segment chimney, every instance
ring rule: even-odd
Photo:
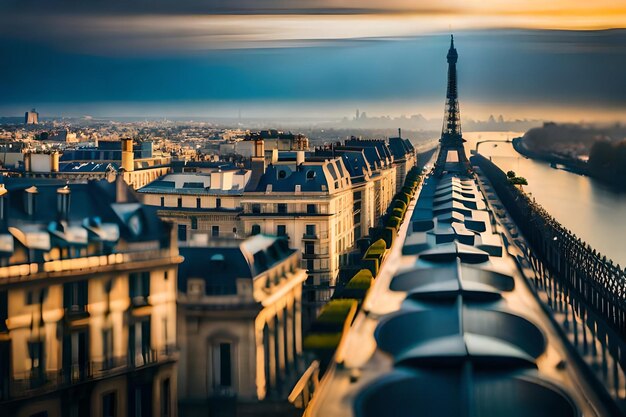
[[[402,137],[401,132],[401,128],[398,128],[398,137],[401,138]]]
[[[57,213],[59,221],[69,221],[70,201],[70,195],[71,193],[69,185],[65,185],[64,187],[57,189]]]
[[[122,171],[117,174],[115,181],[116,193],[115,192],[116,198],[116,203],[124,203],[128,202],[128,190],[129,186],[124,179],[124,172]]]
[[[59,172],[59,168],[60,154],[57,152],[52,152],[51,155],[51,163],[50,161],[51,167],[51,172]]]
[[[4,228],[6,224],[7,197],[8,191],[5,187],[4,183],[0,183],[0,227]]]
[[[130,172],[134,171],[134,161],[133,140],[130,138],[121,138],[121,154],[122,152],[121,161],[122,167],[125,171]]]
[[[32,171],[31,154],[32,153],[28,152],[24,154],[24,164],[25,172],[30,172]]]
[[[265,172],[266,168],[266,163],[264,154],[265,152],[264,141],[261,139],[256,139],[254,145],[254,153],[251,159],[251,175],[246,188],[250,190],[255,190],[262,176]]]
[[[300,150],[296,152],[296,164],[297,166],[303,164],[305,161],[305,152],[301,150]]]

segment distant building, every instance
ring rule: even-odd
[[[257,235],[244,240],[219,241],[210,246],[180,248],[185,261],[180,268],[178,284],[178,338],[181,348],[179,363],[179,394],[181,401],[181,414],[190,415],[199,410],[198,415],[244,415],[249,416],[284,415],[293,410],[286,400],[287,396],[303,369],[301,354],[301,307],[302,285],[307,273],[300,268],[300,253],[290,248],[284,238]]]
[[[39,123],[39,115],[34,108],[29,111],[25,113],[25,120],[24,122],[26,125],[37,124]]]
[[[102,181],[65,185],[65,181],[53,179],[7,178],[0,188],[0,414],[8,416],[176,416],[176,294],[177,264],[181,261],[171,227],[158,219],[153,210],[140,204],[121,178],[113,183]]]
[[[398,128],[398,137],[392,137],[388,139],[388,145],[394,159],[394,163],[396,166],[396,192],[400,191],[402,187],[407,174],[410,169],[417,165],[417,155],[415,149],[409,140],[401,138],[401,130]]]
[[[118,141],[100,141],[97,147],[85,147],[77,149],[65,149],[63,153],[53,152],[31,152],[24,155],[22,167],[11,171],[13,175],[32,178],[34,177],[63,179],[71,182],[106,179],[111,180],[116,177],[118,172],[123,174],[123,178],[133,189],[137,189],[170,172],[171,156],[162,154],[154,154],[151,141],[135,143],[133,139],[125,138]]]

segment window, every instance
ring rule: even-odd
[[[220,348],[220,385],[226,387],[230,387],[232,383],[231,378],[232,380],[231,373],[232,375],[231,366],[231,343],[220,343],[219,350]]]
[[[6,325],[6,321],[8,318],[8,291],[4,290],[0,292],[0,332],[5,332],[8,330]],[[3,397],[0,391],[0,399]],[[0,379],[2,376],[1,371],[0,373]]]
[[[211,227],[213,228],[212,229],[211,234],[214,237],[218,237],[219,235],[219,226],[215,225]]]
[[[216,198],[216,208],[221,208],[221,198]]]
[[[306,174],[306,179],[309,180],[313,180],[315,178],[316,174],[317,173],[313,170],[308,170]]]
[[[287,212],[287,204],[283,203],[278,203],[277,206],[277,213],[286,214]]]
[[[183,206],[183,201],[182,197],[178,197],[178,199],[177,204],[178,208],[182,208]]]
[[[360,200],[362,197],[361,191],[356,191],[358,192],[354,192],[354,200]]]
[[[116,392],[110,392],[103,395],[102,398],[102,417],[116,417],[117,413],[116,404]]]
[[[254,224],[256,225],[252,225],[251,231],[251,235],[256,235],[261,233],[261,229],[260,225]]]
[[[161,196],[160,199],[160,206],[163,207],[165,206],[165,197]]]
[[[103,348],[103,368],[108,369],[112,368],[113,364],[113,333],[111,328],[106,328],[102,330]]]
[[[130,360],[133,366],[140,366],[148,364],[152,361],[151,336],[151,324],[150,315],[148,318],[144,320],[131,323],[128,327],[128,343]]]
[[[201,198],[196,198],[196,208],[199,209],[201,208]]]
[[[150,272],[148,271],[137,273],[133,273],[129,274],[129,295],[134,306],[142,305],[146,305],[150,292]]]
[[[286,225],[277,225],[277,236],[285,236],[287,235],[286,230]]]
[[[179,224],[178,227],[178,241],[186,241],[187,239],[187,225],[181,224]]]
[[[171,389],[170,385],[171,385],[169,377],[168,379],[163,380],[161,384],[161,417],[171,417],[171,395],[170,393]]]
[[[316,214],[317,212],[317,208],[315,204],[307,204],[307,213],[310,214]]]
[[[306,261],[306,268],[309,272],[314,270],[314,260],[310,259],[309,259],[307,260]]]
[[[257,203],[251,205],[253,206],[251,207],[252,213],[259,214],[261,213],[261,205]]]
[[[233,352],[232,343],[226,342],[220,342],[213,345],[213,380],[214,388],[218,391],[232,387],[233,383],[232,378],[233,373],[232,358]]]
[[[63,285],[64,296],[63,303],[67,314],[86,312],[88,301],[88,281],[83,281],[67,283]]]
[[[197,217],[191,217],[191,229],[193,230],[197,230],[198,228],[198,221]]]
[[[306,243],[305,246],[305,254],[314,254],[315,252],[314,248],[314,244],[312,243]]]
[[[307,226],[306,224],[306,235],[309,236],[315,236],[316,234],[316,225],[312,224],[308,224]]]
[[[43,341],[39,340],[33,341],[28,341],[28,349],[29,355],[31,362],[31,376],[33,380],[38,381],[44,377],[44,345]]]

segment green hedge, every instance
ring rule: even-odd
[[[379,239],[370,246],[363,257],[362,264],[364,267],[370,270],[373,276],[377,275],[381,264],[383,259],[384,254],[386,250],[386,243],[383,239]]]
[[[406,210],[399,208],[394,208],[391,213],[391,215],[399,218],[402,219],[404,218],[405,212]]]
[[[304,338],[303,345],[304,349],[311,350],[335,350],[340,342],[342,336],[342,332],[330,333],[317,333],[311,332]]]
[[[362,289],[366,290],[370,288],[373,280],[373,276],[371,272],[367,269],[362,269],[354,275],[347,284],[345,288],[348,289]]]
[[[407,207],[407,204],[402,200],[398,198],[400,196],[396,195],[394,198],[392,205],[392,210],[395,209],[400,209],[404,211],[406,211]]]
[[[395,216],[390,216],[386,224],[386,227],[397,228],[395,229],[399,228],[401,221],[401,220],[399,217]]]
[[[322,323],[333,323],[343,325],[352,307],[356,300],[342,299],[340,300],[333,300],[329,301],[326,305],[324,305],[316,321]]]
[[[387,227],[382,231],[382,236],[386,243],[387,249],[390,249],[392,246],[394,241],[397,234],[397,228],[391,227]]]

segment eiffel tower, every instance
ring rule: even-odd
[[[463,144],[465,141],[462,137],[459,105],[457,91],[457,78],[456,65],[458,58],[458,54],[454,46],[454,38],[451,34],[451,44],[447,55],[448,69],[448,78],[445,113],[442,132],[440,140],[440,147],[434,170],[435,176],[441,176],[445,172],[455,172],[467,174],[472,171],[471,166],[467,158]]]

